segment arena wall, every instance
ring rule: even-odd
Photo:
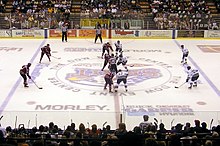
[[[117,29],[111,30],[107,29],[103,29],[102,32],[102,36],[104,39],[107,38],[113,38],[111,39],[117,38],[124,39],[122,38],[131,39],[168,39],[189,38],[204,38],[219,39],[220,37],[220,30],[129,30]],[[0,38],[52,38],[60,38],[61,36],[61,30],[59,29],[13,29],[9,30],[5,29],[7,30],[0,30]],[[95,29],[69,29],[68,32],[68,37],[71,38],[94,38],[95,36]]]

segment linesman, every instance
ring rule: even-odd
[[[64,38],[67,43],[67,35],[68,27],[68,23],[64,23],[61,28],[62,34],[62,42],[64,42]]]
[[[98,27],[96,30],[95,42],[95,44],[98,38],[99,38],[101,43],[102,43],[102,32],[101,27]]]

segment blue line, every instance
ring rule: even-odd
[[[4,110],[12,97],[20,83],[21,83],[22,79],[21,80],[21,76],[16,82],[12,88],[11,89],[4,101],[0,107],[0,116]],[[41,47],[45,44],[46,40],[45,38],[42,43],[41,41],[41,43],[37,50],[33,56],[30,61],[30,63],[34,63],[33,62],[37,56],[39,52]]]
[[[208,77],[197,64],[190,56],[188,58],[191,63],[198,69],[201,74],[211,87],[216,93],[219,97],[220,95],[220,91]],[[178,46],[180,49],[180,45],[178,41],[174,40],[174,41]]]

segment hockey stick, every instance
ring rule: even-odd
[[[37,113],[35,116],[35,126],[37,127],[38,126],[37,119]]]
[[[15,122],[15,130],[17,127],[17,117],[16,115]]]
[[[28,120],[28,126],[27,126],[29,130],[30,123],[30,120]]]
[[[31,80],[35,85],[38,89],[43,89],[43,88],[38,86],[32,78]]]
[[[174,118],[171,122],[171,129],[173,126]]]
[[[0,118],[0,121],[2,120],[3,116],[3,114]],[[0,127],[1,127],[1,123],[0,123]]]
[[[56,59],[61,59],[61,57],[56,57],[51,55],[51,57],[52,57]]]
[[[210,126],[210,130],[212,130],[212,127],[213,119],[211,119]]]
[[[185,84],[186,83],[188,82],[185,82],[180,85],[178,86],[175,86],[175,88],[179,88]]]

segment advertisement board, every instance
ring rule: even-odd
[[[11,31],[12,30],[0,30],[0,37],[11,37],[12,36]]]
[[[181,37],[186,38],[204,38],[204,31],[202,30],[178,30],[177,33],[177,38]]]
[[[39,37],[44,37],[44,30],[40,30],[26,29],[22,29],[20,30],[12,30],[12,37],[21,37],[19,38],[26,37],[36,37],[34,38]]]
[[[220,38],[220,30],[205,30],[205,34],[204,37],[207,38]]]

